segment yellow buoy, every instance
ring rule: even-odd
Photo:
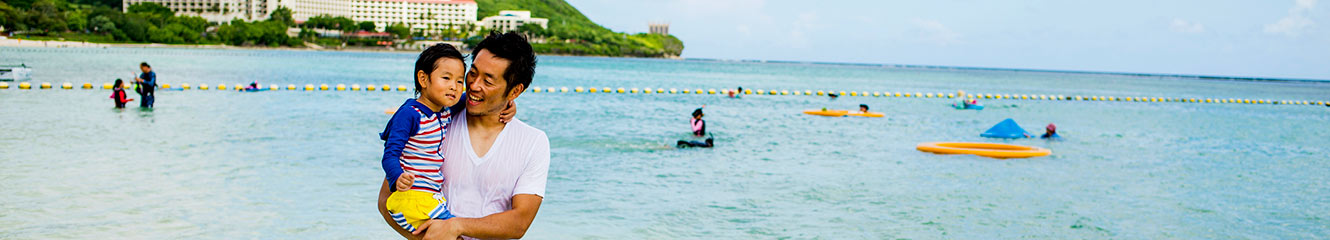
[[[29,89],[31,88],[31,84],[27,82],[24,82],[19,84],[19,89]]]
[[[633,88],[629,89],[629,92],[632,93],[638,93],[639,91],[639,89],[637,88]]]
[[[599,92],[598,88],[594,87],[590,87],[592,88],[589,88],[589,92],[594,93]]]
[[[585,89],[584,88],[579,86],[579,87],[574,88],[575,92],[579,93],[584,92]]]
[[[208,90],[209,88],[210,87],[206,84],[200,84],[198,88],[198,89],[203,90]]]
[[[236,90],[240,90],[244,88],[241,84],[236,84],[235,86],[234,84],[234,89]]]
[[[703,91],[703,89],[698,88],[700,89],[695,89],[694,93],[697,94],[701,94],[705,93]]]
[[[225,84],[218,84],[217,86],[217,90],[226,90],[227,88]]]
[[[674,94],[678,93],[678,90],[675,88],[670,88],[669,91],[669,93]]]
[[[818,90],[816,95],[819,96],[825,95],[824,94],[824,92],[820,90]]]
[[[186,83],[182,83],[181,86],[182,89],[187,90],[191,88],[190,84]]]
[[[287,89],[288,90],[295,90],[298,88],[293,84],[288,84]]]
[[[531,88],[532,92],[536,92],[537,93],[541,92],[541,88],[539,87],[535,87]]]
[[[372,84],[367,84],[366,86],[366,90],[369,91],[373,91],[377,90],[377,86]]]
[[[623,88],[619,88],[615,89],[615,92],[618,93],[624,93],[625,91],[625,89]]]
[[[752,91],[750,90],[744,90],[744,94],[752,94]],[[821,95],[820,93],[819,95]]]
[[[400,91],[406,91],[408,90],[407,86],[403,85],[398,85],[397,90]]]
[[[351,90],[354,91],[359,91],[361,88],[362,87],[358,84],[352,84],[351,86]]]
[[[306,91],[311,91],[315,89],[315,86],[311,84],[306,84],[303,89]]]
[[[610,93],[614,90],[608,87],[604,87],[606,88],[602,88],[602,92],[605,93]]]
[[[40,88],[43,89],[47,89],[51,88],[51,83],[47,82],[44,82],[40,84]]]
[[[318,89],[321,90],[325,91],[329,89],[329,86],[326,84],[320,84]]]
[[[387,84],[384,84],[380,86],[380,90],[383,91],[388,91],[392,90],[392,88],[391,86]]]
[[[788,95],[789,93],[789,91],[787,90],[781,90],[779,94],[782,95]]]
[[[61,88],[66,89],[72,89],[72,83],[70,83],[66,82],[61,85]]]
[[[269,85],[269,90],[279,90],[279,89],[278,85],[272,84]]]
[[[840,96],[845,96],[846,94],[846,92],[844,91],[842,91],[840,92],[839,93]]]
[[[84,89],[92,89],[93,87],[94,86],[90,83],[85,83],[80,86]]]
[[[9,88],[9,84],[4,82],[0,82],[0,89],[7,89]]]
[[[166,83],[162,83],[164,84],[161,84],[161,87],[167,89],[171,88],[171,85]],[[85,84],[85,88],[90,88],[91,86],[89,84]]]
[[[560,90],[560,92],[565,93],[569,91],[570,90],[566,87],[561,87]]]
[[[346,90],[346,85],[342,84],[338,84],[335,86],[335,90],[338,91],[342,91]]]
[[[813,95],[811,90],[806,90],[802,93],[804,93],[804,95]]]

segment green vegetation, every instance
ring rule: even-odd
[[[684,48],[683,42],[671,35],[639,34],[630,34],[614,32],[593,22],[574,7],[563,0],[477,0],[479,18],[496,15],[503,10],[524,10],[531,11],[533,17],[549,19],[548,29],[542,29],[537,25],[524,25],[518,31],[536,38],[544,38],[545,43],[534,43],[532,48],[541,53],[580,55],[653,57],[679,56]],[[467,41],[472,44],[480,40],[474,37]]]
[[[33,1],[19,0],[13,6],[0,1],[0,25],[17,34],[40,40],[63,40],[109,43],[228,44],[241,46],[248,45],[273,46],[299,46],[304,44],[299,39],[286,36],[286,29],[293,24],[290,9],[280,8],[268,20],[255,22],[233,21],[226,25],[217,25],[197,16],[177,16],[168,8],[154,3],[132,4],[125,13],[119,10],[120,1],[94,0],[76,0],[72,2],[64,0],[39,0]]]

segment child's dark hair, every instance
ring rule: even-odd
[[[701,116],[703,113],[703,112],[702,108],[698,108],[693,111],[692,116],[695,117]]]
[[[421,52],[415,64],[415,68],[411,75],[414,83],[415,83],[415,94],[419,95],[422,87],[415,74],[423,70],[427,75],[432,73],[437,67],[436,65],[437,61],[443,58],[452,58],[461,61],[465,64],[464,58],[459,50],[450,44],[442,43],[428,47]]]
[[[151,68],[151,67],[148,63],[144,62],[141,62],[140,66],[142,67],[146,67]]]
[[[868,110],[869,109],[868,105],[864,104],[862,104],[858,105],[862,108],[864,108],[864,110]]]
[[[114,87],[117,88],[119,88],[123,86],[123,82],[122,79],[117,78],[114,83]]]

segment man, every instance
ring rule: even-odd
[[[155,100],[154,92],[156,86],[156,76],[149,64],[142,62],[140,68],[142,72],[139,77],[135,78],[135,82],[139,85],[138,93],[140,94],[140,107],[147,108],[152,108]]]
[[[501,111],[513,100],[520,96],[530,84],[534,75],[536,59],[529,43],[521,35],[512,32],[504,34],[491,33],[472,50],[473,63],[467,75],[468,88],[465,114],[454,114],[447,127],[448,131],[443,142],[444,161],[443,172],[444,181],[443,193],[455,217],[447,220],[431,220],[425,223],[413,234],[389,222],[403,237],[452,240],[462,236],[472,238],[521,238],[534,220],[544,196],[549,164],[549,142],[545,133],[514,118],[506,123],[499,121]],[[386,198],[381,193],[379,201],[381,214],[387,213],[383,208]]]

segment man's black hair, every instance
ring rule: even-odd
[[[144,62],[141,62],[140,66],[143,67],[147,67],[151,68],[151,67],[148,63]]]
[[[465,64],[464,58],[458,49],[451,45],[444,43],[440,43],[429,47],[421,52],[415,64],[415,69],[411,74],[413,81],[415,84],[415,94],[419,95],[422,87],[415,74],[423,70],[427,75],[430,74],[437,68],[437,61],[443,58],[453,58],[463,62]]]
[[[536,57],[531,46],[525,37],[515,32],[500,33],[492,31],[488,36],[477,44],[473,49],[471,56],[474,63],[478,53],[482,50],[487,50],[496,57],[508,60],[510,63],[502,75],[508,84],[505,94],[506,95],[517,85],[529,86],[532,82],[537,61]]]
[[[859,105],[862,109],[863,107],[866,112],[869,108],[868,105],[864,104],[862,104]]]
[[[693,117],[697,117],[703,114],[703,112],[702,108],[697,108],[692,114]]]

